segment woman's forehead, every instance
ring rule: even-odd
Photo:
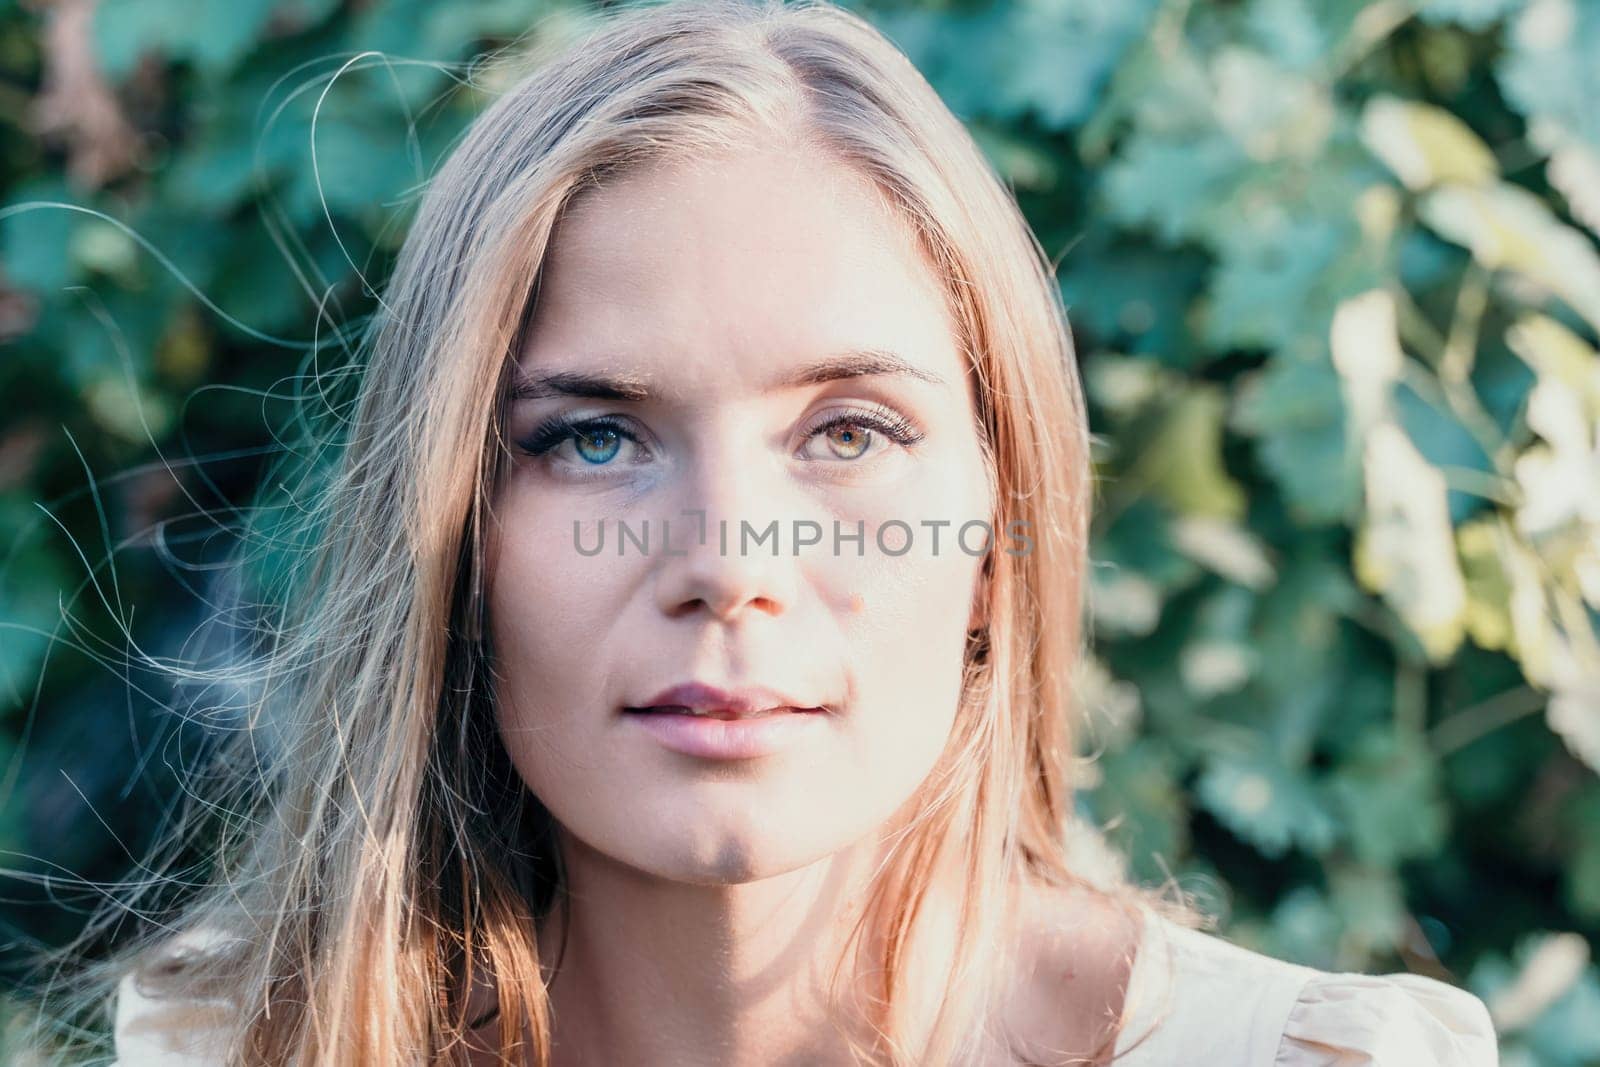
[[[704,357],[753,361],[749,370],[766,380],[781,368],[853,352],[890,352],[938,379],[960,379],[962,366],[945,295],[909,229],[860,176],[829,160],[770,150],[753,150],[698,164],[680,164],[637,173],[584,195],[557,227],[543,267],[531,330],[519,361],[524,370],[593,367],[597,359],[623,367],[678,368]]]

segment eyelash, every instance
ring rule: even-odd
[[[857,426],[881,433],[892,441],[906,447],[914,446],[926,436],[906,417],[890,408],[880,405],[835,413],[807,430],[805,437],[807,441],[823,433],[841,426]]]
[[[592,433],[598,430],[610,430],[648,451],[640,437],[631,430],[623,420],[607,415],[576,419],[566,414],[558,414],[541,425],[527,438],[517,443],[526,454],[536,457],[543,456],[579,433]],[[835,413],[807,430],[806,441],[841,426],[855,426],[879,432],[892,441],[905,447],[912,447],[926,437],[909,419],[892,409],[879,405],[873,407]]]
[[[598,430],[612,430],[641,448],[645,445],[623,422],[612,416],[600,416],[583,419],[574,419],[568,414],[559,414],[542,424],[526,439],[518,443],[519,447],[528,455],[541,456],[581,432],[592,433]]]

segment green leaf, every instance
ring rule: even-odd
[[[1259,456],[1280,487],[1289,506],[1300,521],[1311,524],[1345,521],[1359,501],[1360,471],[1347,451],[1345,413],[1339,378],[1327,355],[1304,359],[1287,352],[1243,381],[1233,419],[1234,429],[1256,439]]]
[[[286,196],[286,207],[298,219],[321,218],[324,200],[329,211],[336,215],[348,215],[379,220],[388,203],[420,178],[413,171],[410,153],[397,129],[325,115],[318,122],[314,157],[308,141],[304,170],[297,175]]]
[[[1347,223],[1316,217],[1302,217],[1271,222],[1253,222],[1230,229],[1219,242],[1219,264],[1211,281],[1204,331],[1206,339],[1215,347],[1275,347],[1310,333],[1321,334],[1322,315],[1316,293],[1352,235]]]
[[[1368,959],[1378,955],[1386,955],[1403,940],[1407,913],[1402,886],[1396,874],[1391,870],[1339,865],[1330,874],[1331,901],[1344,927],[1344,951],[1356,959]],[[1353,965],[1353,960],[1338,967],[1343,971]]]
[[[1213,135],[1175,138],[1135,135],[1102,174],[1102,199],[1110,218],[1129,226],[1149,226],[1163,241],[1174,243],[1202,236],[1225,204],[1251,164],[1240,148],[1230,140]]]
[[[45,518],[22,494],[0,495],[0,528],[11,551],[4,570],[0,570],[0,714],[21,706],[32,697],[39,669],[50,643],[50,636],[61,625],[60,600],[63,592],[71,592],[64,568],[49,547],[32,538],[22,541],[24,529],[38,528],[36,520]]]
[[[1123,569],[1135,572],[1162,588],[1168,589],[1188,584],[1201,573],[1199,565],[1174,547],[1168,530],[1170,525],[1169,511],[1151,497],[1142,497],[1134,500],[1099,537],[1092,552],[1098,568],[1113,571]]]
[[[1083,798],[1085,814],[1098,824],[1107,824],[1107,837],[1128,856],[1132,870],[1141,878],[1159,877],[1163,870],[1170,870],[1188,848],[1187,809],[1182,790],[1178,786],[1178,766],[1173,754],[1158,742],[1141,738],[1125,749],[1104,754],[1097,765],[1101,772],[1101,783]]]
[[[1310,70],[1322,63],[1333,46],[1332,27],[1328,24],[1329,12],[1341,6],[1322,0],[1251,0],[1242,20],[1242,28],[1263,53],[1280,63],[1297,70]]]
[[[1341,932],[1341,921],[1323,894],[1308,886],[1297,886],[1281,896],[1272,912],[1267,942],[1262,949],[1279,958],[1325,969],[1335,967],[1338,962],[1338,944]]]
[[[1572,851],[1565,873],[1565,895],[1569,904],[1578,915],[1600,920],[1600,785],[1591,780],[1565,810],[1565,820],[1568,840],[1572,842]]]
[[[1525,6],[1527,0],[1422,0],[1418,8],[1418,17],[1425,22],[1454,22],[1475,30],[1483,30],[1500,20],[1515,14]]]
[[[1076,125],[1086,119],[1123,51],[1145,31],[1156,4],[1151,0],[1106,4],[1088,0],[1023,0],[962,12],[921,9],[887,10],[875,13],[872,21],[905,51],[956,113],[966,119],[982,116],[1018,119],[1031,115],[1055,129]]]
[[[1402,860],[1431,855],[1443,845],[1448,827],[1448,814],[1443,802],[1432,756],[1417,739],[1386,728],[1369,728],[1329,778],[1329,788],[1344,816],[1342,821],[1358,860],[1374,866],[1393,866]]]
[[[44,206],[42,202],[77,203],[79,198],[64,182],[51,178],[20,184],[6,203],[7,210],[36,202],[41,202],[9,216],[0,225],[5,276],[13,285],[38,292],[53,291],[70,283],[76,275],[70,250],[74,233],[86,223],[93,220],[92,216],[67,208]]]
[[[1560,1],[1531,4],[1515,22],[1507,47],[1495,70],[1501,90],[1512,106],[1527,117],[1555,124],[1594,147],[1600,147],[1600,109],[1594,105],[1600,98],[1600,64],[1594,60],[1600,53],[1600,7],[1593,3]]]
[[[1110,227],[1095,227],[1069,249],[1060,269],[1061,289],[1075,333],[1126,353],[1146,354],[1168,366],[1188,367],[1207,359],[1211,353],[1187,329],[1186,316],[1208,270],[1208,258],[1196,251],[1157,249],[1129,241],[1116,240]]]
[[[1304,768],[1286,766],[1256,738],[1209,757],[1195,788],[1198,801],[1239,837],[1251,843],[1265,856],[1277,858],[1295,845],[1315,854],[1325,852],[1335,841],[1337,826],[1317,785],[1307,777]]]
[[[220,74],[238,62],[259,41],[274,10],[274,0],[231,0],[227,3],[193,3],[182,0],[103,0],[94,7],[93,29],[95,46],[103,71],[116,81],[128,77],[143,54],[153,50],[170,60],[191,60],[208,72]]]
[[[1478,440],[1453,414],[1420,395],[1408,383],[1401,383],[1394,391],[1393,400],[1396,419],[1423,458],[1436,467],[1460,468],[1489,476],[1494,474],[1494,465]],[[1454,487],[1447,487],[1446,492],[1450,515],[1454,523],[1463,522],[1484,508],[1486,504],[1481,497]]]

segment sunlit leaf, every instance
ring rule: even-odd
[[[1430,105],[1380,94],[1368,102],[1361,116],[1362,141],[1410,188],[1419,190],[1445,181],[1478,186],[1499,174],[1494,155],[1477,135],[1454,114]]]
[[[1115,678],[1101,658],[1091,654],[1083,657],[1074,677],[1074,692],[1087,729],[1092,732],[1096,740],[1114,748],[1124,747],[1132,738],[1140,725],[1142,717],[1141,699],[1137,685],[1132,682]]]
[[[102,427],[134,443],[144,443],[166,436],[173,415],[170,405],[159,395],[142,388],[131,388],[124,378],[109,375],[88,386],[85,396],[89,409]]]
[[[1128,571],[1097,568],[1092,573],[1088,596],[1091,614],[1097,628],[1111,634],[1138,635],[1150,633],[1159,622],[1162,602],[1159,586],[1142,576]]]
[[[1219,574],[1251,589],[1263,589],[1276,579],[1276,571],[1265,546],[1245,527],[1223,517],[1200,514],[1187,514],[1177,519],[1172,529],[1173,543],[1179,550]]]
[[[1354,570],[1364,585],[1380,593],[1419,638],[1432,661],[1441,662],[1453,653],[1465,632],[1466,591],[1456,556],[1443,479],[1392,421],[1374,425],[1366,444],[1365,461],[1366,509],[1355,545]]]
[[[1553,622],[1539,560],[1520,538],[1508,538],[1500,542],[1500,559],[1511,586],[1510,605],[1514,653],[1529,681],[1547,689],[1555,683],[1557,643],[1562,640]]]
[[[1561,686],[1552,694],[1545,718],[1553,732],[1562,738],[1570,752],[1596,772],[1600,774],[1600,669],[1596,669],[1585,676],[1577,677],[1569,684]]]
[[[1292,71],[1253,49],[1225,47],[1214,57],[1212,65],[1218,123],[1253,159],[1264,161],[1286,156],[1305,158],[1316,156],[1331,133],[1335,119],[1333,103],[1326,87],[1319,80]]]
[[[1208,700],[1218,695],[1237,690],[1250,680],[1259,662],[1259,653],[1252,646],[1236,640],[1203,638],[1185,645],[1179,661],[1180,674],[1189,690],[1200,700]]]
[[[1519,530],[1532,538],[1559,530],[1573,521],[1600,527],[1600,441],[1596,440],[1596,423],[1586,416],[1578,397],[1550,380],[1538,382],[1529,399],[1528,422],[1547,444],[1531,447],[1515,460],[1514,473],[1523,498],[1515,513]]]
[[[1341,302],[1334,316],[1330,340],[1333,364],[1340,374],[1348,405],[1355,422],[1355,440],[1364,440],[1366,429],[1387,414],[1390,390],[1400,374],[1404,356],[1400,347],[1394,298],[1385,290],[1375,289]]]
[[[1600,256],[1583,234],[1558,221],[1542,201],[1524,189],[1502,182],[1479,187],[1446,184],[1425,195],[1420,206],[1422,217],[1437,233],[1470,249],[1475,259],[1487,269],[1515,271],[1560,297],[1592,323],[1600,324]]]
[[[1567,327],[1546,315],[1530,314],[1521,317],[1507,332],[1508,345],[1542,377],[1575,394],[1589,414],[1600,414],[1600,353]]]
[[[1513,638],[1509,608],[1511,586],[1501,559],[1502,546],[1508,534],[1501,530],[1499,519],[1488,517],[1466,523],[1456,531],[1457,545],[1466,592],[1465,623],[1467,634],[1481,648],[1492,650],[1507,648]]]
[[[1146,481],[1180,513],[1238,518],[1245,508],[1245,494],[1223,466],[1221,452],[1223,419],[1226,403],[1220,389],[1191,384],[1183,389],[1167,410],[1157,436],[1147,444],[1138,462],[1139,477]]]
[[[1547,173],[1550,183],[1565,197],[1570,214],[1596,235],[1600,235],[1600,147],[1588,144],[1569,134],[1554,124],[1536,122],[1530,131],[1530,140],[1542,145],[1549,154]]]
[[[1539,936],[1527,945],[1514,980],[1489,999],[1488,1006],[1498,1029],[1512,1031],[1528,1026],[1575,986],[1591,961],[1587,940],[1577,933],[1558,933]]]
[[[1174,388],[1178,381],[1177,377],[1154,361],[1100,352],[1087,363],[1084,374],[1084,383],[1091,398],[1114,415],[1126,418],[1158,397],[1163,390]]]

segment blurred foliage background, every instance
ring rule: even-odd
[[[990,4],[870,1],[860,9],[906,51],[985,147],[1058,265],[1091,401],[1101,490],[1094,543],[1095,656],[1083,678],[1094,731],[1081,804],[1142,880],[1175,877],[1224,917],[1223,932],[1260,950],[1330,969],[1417,971],[1468,987],[1491,1004],[1508,1066],[1600,1064],[1600,639],[1600,2],[1588,0],[1043,0]],[[468,64],[487,49],[526,47],[580,25],[596,6],[543,0],[14,0],[0,6],[0,140],[5,145],[0,237],[0,840],[7,961],[70,936],[97,897],[84,881],[120,879],[174,799],[194,723],[175,722],[154,665],[190,654],[237,510],[255,500],[295,385],[373,305],[359,275],[382,279],[427,175],[498,84]]]

